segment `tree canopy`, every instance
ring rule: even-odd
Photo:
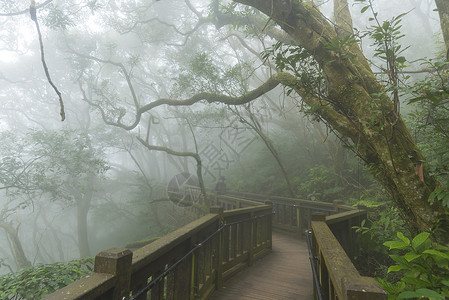
[[[415,233],[434,230],[436,239],[443,239],[449,220],[444,183],[431,169],[425,156],[413,137],[401,113],[401,104],[412,92],[404,92],[404,71],[410,62],[404,57],[408,47],[401,45],[404,11],[388,18],[380,16],[376,2],[369,0],[334,0],[331,8],[318,1],[281,0],[189,1],[157,1],[153,2],[125,1],[120,2],[96,1],[78,3],[51,0],[36,4],[37,19],[46,30],[43,46],[50,49],[46,59],[54,58],[55,64],[47,67],[53,79],[63,92],[68,117],[78,102],[84,102],[107,124],[140,135],[139,141],[151,150],[170,152],[168,145],[158,145],[155,139],[144,138],[142,132],[150,132],[150,123],[154,115],[173,116],[176,110],[185,109],[192,118],[201,110],[196,103],[211,103],[223,107],[262,102],[265,96],[285,91],[295,109],[304,111],[326,124],[366,165],[391,196],[411,231]],[[30,51],[37,44],[28,37],[26,46],[7,43],[8,38],[14,40],[12,25],[28,19],[28,10],[24,2],[5,1],[4,11],[0,14],[4,28],[9,28],[8,34],[2,35],[2,41],[12,51]],[[48,86],[48,79],[40,74],[32,90],[19,90],[14,87],[14,80],[22,80],[31,85],[31,81],[2,70],[2,80],[10,82],[8,94],[15,94],[20,99],[35,101],[31,93],[45,93],[45,98],[38,97],[41,105],[57,106],[56,96]],[[447,1],[411,1],[421,13],[426,4],[438,9],[443,40],[447,46],[448,12]],[[190,146],[190,150],[173,151],[195,158],[197,165],[201,166],[198,147]],[[354,29],[352,12],[369,21],[359,30]],[[36,118],[23,106],[17,109],[28,118]],[[361,47],[367,38],[370,44],[368,51]],[[18,54],[15,59],[29,60],[28,56]],[[445,99],[446,95],[440,92],[437,99]]]

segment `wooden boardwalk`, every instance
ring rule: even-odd
[[[223,288],[215,292],[210,299],[215,300],[313,300],[312,274],[308,254],[307,245],[305,241],[301,241],[283,233],[273,232],[273,249],[272,253],[259,260],[252,266],[243,270],[224,283]]]

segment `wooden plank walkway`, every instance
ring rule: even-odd
[[[223,288],[214,292],[210,299],[215,300],[313,300],[312,274],[308,254],[307,245],[305,241],[301,241],[289,235],[277,232],[273,232],[273,249],[272,253],[259,260],[252,266],[243,270],[224,283]]]

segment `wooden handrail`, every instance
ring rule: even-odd
[[[354,300],[358,299],[375,300],[387,300],[387,295],[373,278],[360,276],[352,261],[360,252],[360,243],[353,226],[360,226],[362,220],[367,218],[366,208],[348,206],[339,201],[329,203],[275,196],[268,196],[244,193],[233,193],[234,197],[248,197],[253,201],[271,201],[275,214],[273,218],[273,227],[297,233],[300,237],[306,229],[312,228],[314,247],[315,266],[319,273],[318,277],[321,281],[320,288],[324,293],[324,299]],[[321,221],[312,221],[314,216],[321,215]]]
[[[310,228],[312,215],[315,213],[322,213],[329,216],[341,212],[352,211],[357,208],[345,205],[340,201],[334,201],[333,203],[313,201],[307,200],[275,196],[271,196],[267,198],[272,203],[275,214],[273,218],[273,228],[280,229],[296,233],[300,238],[304,238],[305,234],[305,230]]]
[[[272,206],[240,199],[232,199],[233,204],[240,208],[234,210],[224,211],[222,207],[211,207],[211,213],[133,252],[125,249],[109,249],[98,254],[95,259],[94,273],[71,284],[43,299],[106,299],[111,300],[126,299],[131,294],[135,295],[148,285],[149,281],[159,278],[148,290],[143,292],[136,299],[147,299],[147,295],[151,295],[151,299],[207,299],[214,290],[222,286],[222,282],[244,267],[252,264],[254,260],[267,254],[271,251],[271,220]],[[218,203],[222,205],[227,205],[231,199],[223,198],[223,203],[219,198]]]
[[[317,289],[321,291],[323,299],[329,299],[350,300],[354,299],[379,300],[387,300],[387,295],[385,292],[373,278],[361,276],[353,264],[344,247],[351,248],[351,245],[357,244],[354,239],[337,240],[335,233],[340,236],[344,236],[344,232],[349,235],[354,231],[352,228],[353,224],[360,224],[360,220],[366,217],[366,211],[360,210],[353,210],[353,211],[341,213],[333,216],[318,215],[314,215],[311,226],[312,230],[312,251],[314,259],[315,269],[318,273],[320,287],[314,286],[315,300]]]
[[[312,228],[313,234],[312,239],[316,266],[320,273],[321,287],[317,287],[325,292],[329,299],[373,299],[386,299],[386,294],[372,278],[360,276],[350,260],[359,250],[352,226],[359,225],[362,218],[366,218],[366,211],[343,205],[341,202],[327,203],[281,197],[245,194],[249,199],[240,199],[237,192],[230,195],[216,195],[215,201],[218,206],[211,208],[209,214],[133,252],[125,249],[110,249],[97,254],[95,261],[94,273],[46,297],[45,299],[106,299],[111,300],[127,298],[130,294],[137,295],[135,299],[147,299],[147,295],[151,295],[151,299],[206,299],[228,279],[240,270],[271,251],[272,243],[271,235],[272,227],[296,232],[300,236],[306,228]],[[311,220],[316,212],[321,213],[321,219]],[[148,286],[148,282],[153,283],[146,291],[141,290]]]

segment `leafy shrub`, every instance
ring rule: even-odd
[[[449,248],[441,245],[434,245],[429,238],[430,234],[426,232],[418,234],[411,240],[403,235],[404,234],[398,231],[396,240],[386,242],[383,244],[395,253],[389,255],[396,264],[389,267],[388,272],[400,272],[400,280],[394,283],[385,279],[375,278],[388,294],[390,299],[408,299],[412,298],[429,299],[448,299],[449,295]]]
[[[361,254],[355,261],[358,270],[365,276],[378,277],[385,277],[392,281],[396,281],[399,279],[397,274],[388,273],[387,270],[392,261],[388,254],[387,250],[382,244],[387,241],[395,238],[398,231],[403,231],[405,226],[403,221],[400,217],[397,209],[393,207],[384,205],[374,208],[372,207],[367,220],[363,220],[360,226],[355,226],[353,227],[356,231],[361,233],[361,246],[362,244]]]
[[[29,300],[40,299],[49,294],[89,274],[93,271],[94,258],[86,258],[88,259],[74,260],[65,263],[43,264],[38,264],[34,266],[22,269],[15,273],[10,273],[0,277],[0,299],[9,300],[13,300],[24,299]]]
[[[299,195],[305,195],[308,199],[321,201],[330,197],[334,195],[338,195],[342,190],[343,188],[335,186],[335,178],[329,168],[323,165],[319,165],[309,169],[307,178],[303,179],[303,181],[300,185],[298,191]]]

